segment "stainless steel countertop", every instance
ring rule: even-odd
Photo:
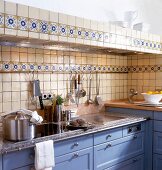
[[[97,120],[95,126],[94,128],[86,130],[78,130],[70,131],[58,134],[51,135],[49,136],[41,137],[34,139],[25,141],[17,142],[4,141],[2,135],[0,137],[0,154],[4,154],[9,152],[16,151],[24,149],[31,148],[35,146],[35,143],[44,142],[42,141],[52,140],[55,142],[80,136],[94,133],[99,132],[105,130],[111,129],[135,123],[145,121],[148,119],[147,117],[143,115],[130,114],[118,113],[106,112],[95,115],[97,114],[87,115],[83,115],[79,117],[94,123],[95,120]],[[96,118],[97,115],[97,119]]]

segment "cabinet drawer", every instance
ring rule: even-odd
[[[153,170],[162,170],[162,155],[154,154],[154,156],[153,161],[154,159],[153,164]]]
[[[116,139],[121,138],[122,136],[122,128],[118,128],[114,129],[108,130],[102,132],[96,133],[94,135],[94,145],[100,144],[106,142]]]
[[[14,169],[15,170],[36,170],[34,165],[32,164],[27,166],[26,166]]]
[[[85,135],[85,136],[74,138],[68,140],[62,141],[55,143],[55,156],[57,156],[72,152],[82,149],[93,146],[93,136],[91,135]]]
[[[143,132],[145,128],[144,123],[136,123],[136,124],[125,126],[123,129],[123,136],[126,136],[141,132]]]
[[[0,170],[2,170],[2,156],[0,154]]]
[[[14,169],[28,165],[33,164],[34,162],[34,149],[25,149],[25,150],[13,152],[3,155],[3,170],[9,170]]]
[[[95,154],[94,161],[94,169],[97,170],[102,170],[106,168],[108,168],[116,164],[126,160],[130,158],[144,153],[144,134],[142,133],[138,133],[140,134],[133,135],[109,142],[99,145],[95,146],[94,149],[94,156]]]
[[[162,133],[156,132],[154,132],[154,153],[157,153],[162,154]]]
[[[91,147],[92,148],[84,149],[79,151],[73,152],[72,153],[63,155],[55,158],[55,165],[54,170],[93,170],[93,148]]]
[[[154,120],[154,131],[162,132],[162,121]]]
[[[145,156],[141,155],[139,156],[138,156],[123,162],[111,167],[107,169],[104,170],[144,170],[144,157]]]
[[[155,111],[154,114],[154,119],[157,120],[162,120],[162,112]]]

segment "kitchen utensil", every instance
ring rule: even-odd
[[[92,81],[91,83],[92,79],[92,74],[90,72],[89,81],[89,93],[87,103],[89,104],[93,104],[94,102],[91,98],[91,85]]]
[[[83,81],[84,79],[82,74],[82,77],[81,88],[79,94],[80,99],[81,97],[85,97],[86,96],[86,92],[83,87]]]
[[[150,28],[150,24],[146,23],[144,23],[140,22],[142,23],[138,23],[134,25],[133,24],[133,29],[138,30],[136,31],[149,32]]]
[[[75,102],[78,107],[78,94],[77,83],[77,79],[75,75],[74,85],[75,91]]]
[[[54,122],[60,122],[62,117],[62,105],[56,105],[55,108],[53,118],[54,118]]]
[[[124,21],[111,21],[110,24],[115,24],[113,25],[119,26],[125,28],[129,27],[128,26],[128,22]]]
[[[41,110],[45,109],[44,108],[42,97],[41,91],[40,88],[40,82],[37,78],[37,80],[33,80],[33,95],[34,97],[38,96],[39,98],[39,99]]]
[[[132,25],[136,18],[137,18],[138,14],[138,12],[136,11],[126,11],[124,14],[124,21],[128,22],[128,27],[131,28],[132,28]]]
[[[68,98],[70,99],[71,103],[75,103],[75,99],[74,101],[72,94],[73,88],[73,77],[71,72],[70,79],[70,91],[67,95]]]
[[[95,100],[95,104],[99,105],[100,104],[102,103],[102,100],[100,96],[99,96],[100,82],[100,76],[99,78],[97,72],[96,75],[96,94],[94,102]]]
[[[20,111],[18,112],[14,112],[7,115],[3,117],[3,123],[4,139],[12,141],[20,141],[33,139],[35,136],[35,124],[31,124],[30,122],[30,118],[32,118],[28,115],[26,115]]]
[[[77,98],[78,102],[77,100],[78,106],[79,104],[80,92],[81,87],[80,80],[80,74],[78,74],[78,85],[77,94]]]

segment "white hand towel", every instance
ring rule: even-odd
[[[52,166],[53,167],[55,166],[54,151],[54,145],[52,140],[48,140],[50,141],[41,142],[36,144],[35,153],[35,169],[38,170],[52,170]]]

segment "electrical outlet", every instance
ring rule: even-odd
[[[44,93],[43,95],[42,93],[42,99],[44,100],[48,100],[53,98],[52,94],[50,93],[46,94],[48,93]]]

